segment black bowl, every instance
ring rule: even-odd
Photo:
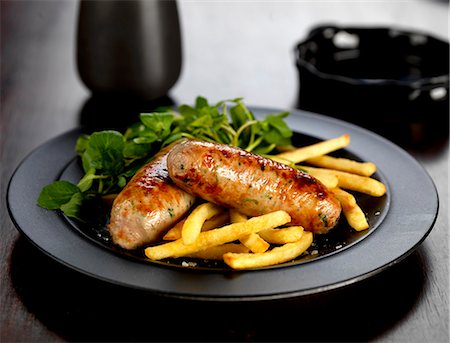
[[[300,109],[332,116],[366,127],[402,145],[420,146],[449,138],[449,43],[422,33],[408,32],[390,28],[357,28],[329,26],[319,26],[310,31],[308,37],[296,46],[295,52],[300,81],[300,89],[298,103]]]

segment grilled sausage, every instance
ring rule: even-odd
[[[160,151],[151,162],[142,167],[134,176],[116,198],[113,203],[108,228],[114,242],[125,249],[134,249],[141,246],[161,239],[163,234],[181,218],[189,209],[195,201],[194,197],[177,187],[168,177],[167,164],[167,157],[171,147],[169,146]]]
[[[285,165],[238,148],[231,147],[227,145],[217,144],[192,140],[183,140],[174,146],[168,156],[167,163],[170,178],[181,188],[194,195],[223,206],[235,208],[248,216],[255,216],[278,210],[284,210],[289,213],[292,219],[291,224],[303,226],[305,230],[311,231],[315,233],[326,233],[337,223],[341,210],[340,204],[331,192],[319,181],[308,174]]]

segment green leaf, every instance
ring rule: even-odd
[[[149,157],[148,159],[144,159],[136,161],[135,161],[129,165],[119,177],[123,176],[123,177],[127,178],[131,178],[142,166],[151,160]]]
[[[253,115],[248,109],[242,101],[238,100],[236,105],[230,108],[230,116],[232,121],[232,125],[236,130],[243,125],[248,121],[253,120],[255,119]]]
[[[66,216],[82,220],[80,217],[81,208],[83,203],[84,197],[82,193],[75,193],[67,203],[63,204],[60,208]]]
[[[266,117],[266,121],[274,128],[279,131],[280,134],[284,137],[290,137],[294,134],[293,133],[292,131],[284,121],[283,118],[287,116],[290,113],[286,112],[283,112],[277,115],[269,115]]]
[[[78,154],[80,155],[86,150],[90,136],[85,134],[82,134],[77,140],[75,149]]]
[[[133,159],[137,159],[145,157],[145,156],[151,152],[151,144],[149,143],[144,142],[140,142],[138,138],[134,139],[136,140],[125,142],[124,150],[123,153],[125,158]]]
[[[232,123],[231,123],[234,129],[239,132],[238,146],[245,148],[248,146],[253,144],[253,139],[259,128],[254,125],[248,125],[249,122],[254,122],[256,117],[252,114],[241,100],[238,100],[236,106],[230,107],[230,115]],[[246,126],[245,130],[242,129]]]
[[[178,112],[180,113],[184,120],[188,121],[192,120],[196,118],[198,114],[198,111],[194,108],[188,105],[180,105],[178,108]]]
[[[102,170],[111,175],[116,175],[120,173],[124,166],[124,158],[123,154],[124,146],[124,139],[122,134],[116,131],[106,130],[107,131],[94,132],[90,137],[87,148],[83,155],[83,167],[89,171],[92,167],[98,170]]]
[[[260,122],[261,128],[263,131],[261,134],[266,142],[270,144],[282,145],[286,145],[290,144],[290,138],[293,134],[291,129],[286,124],[283,119],[289,112],[283,112],[278,114],[272,114],[267,116],[266,119]]]
[[[138,144],[144,144],[148,145],[158,140],[158,136],[154,133],[152,132],[148,132],[143,136],[134,138],[132,141],[133,143]],[[126,146],[125,147],[126,149]]]
[[[137,137],[144,135],[145,135],[145,131],[150,131],[149,129],[144,126],[141,122],[136,122],[128,127],[125,132],[124,135],[125,140],[130,140]]]
[[[117,186],[121,188],[122,188],[126,185],[127,181],[125,177],[123,176],[119,176],[117,183]]]
[[[196,109],[200,109],[204,107],[209,107],[209,105],[207,99],[201,96],[196,97],[195,106]]]
[[[67,181],[61,181],[56,181],[44,187],[41,192],[38,198],[38,205],[44,208],[52,210],[58,209],[63,205],[68,202],[69,202],[73,195],[77,193],[80,193],[80,189],[75,185]]]
[[[95,169],[93,168],[91,168],[83,177],[79,182],[77,185],[81,192],[85,192],[91,188],[94,180],[99,176],[95,175]]]
[[[199,127],[208,130],[213,124],[213,119],[208,115],[203,115],[190,123],[189,126],[192,127],[198,128]]]
[[[261,145],[257,147],[254,151],[254,153],[259,154],[265,156],[263,155],[268,155],[270,152],[276,148],[276,146],[275,144],[271,144],[266,146]]]
[[[218,130],[217,133],[218,138],[220,143],[229,144],[231,142],[231,138],[228,133],[221,130]]]
[[[87,173],[92,169],[100,169],[102,165],[98,163],[96,163],[95,157],[91,156],[89,151],[85,150],[81,156],[83,169],[85,173]]]
[[[148,128],[161,140],[165,139],[169,135],[171,130],[171,126],[174,121],[174,116],[172,113],[168,112],[161,113],[157,112],[151,113],[141,113],[140,118],[143,124]]]
[[[291,141],[288,137],[284,137],[278,132],[280,131],[274,130],[272,129],[264,133],[264,139],[267,143],[272,144],[274,144],[278,146],[283,146],[290,145]]]
[[[219,110],[219,109],[213,106],[205,106],[200,109],[199,108],[199,112],[200,116],[209,116],[214,121],[218,119],[221,120],[222,116],[222,115]]]

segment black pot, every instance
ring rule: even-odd
[[[398,143],[417,146],[448,138],[449,130],[449,43],[422,33],[408,32],[390,28],[356,28],[329,26],[320,26],[310,31],[308,37],[296,46],[295,52],[300,81],[300,89],[298,103],[300,109],[336,117],[370,129]]]

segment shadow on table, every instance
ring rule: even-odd
[[[123,132],[129,125],[139,121],[139,113],[145,113],[152,112],[165,107],[172,107],[174,103],[173,99],[168,95],[149,101],[145,101],[132,97],[127,97],[111,94],[93,94],[86,100],[79,113],[79,125],[84,128],[87,132],[96,131],[107,129],[115,129]]]
[[[11,276],[14,288],[28,310],[50,330],[70,341],[310,341],[364,341],[375,338],[393,326],[401,319],[407,317],[426,287],[424,273],[427,257],[424,250],[420,249],[393,267],[362,282],[343,288],[311,296],[276,301],[236,303],[197,302],[162,297],[105,283],[71,270],[47,257],[22,237],[17,240],[12,253]]]

